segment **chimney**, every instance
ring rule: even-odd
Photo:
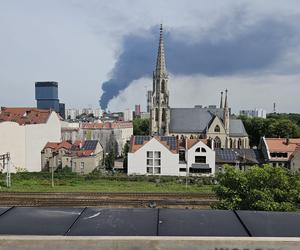
[[[289,145],[289,138],[287,136],[286,141],[286,145]]]

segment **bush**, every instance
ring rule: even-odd
[[[223,209],[246,210],[280,211],[294,211],[300,209],[300,174],[294,174],[290,171],[284,168],[278,167],[273,167],[269,165],[265,165],[262,167],[254,166],[243,172],[239,171],[232,167],[226,166],[224,173],[218,173],[217,176],[218,185],[213,188],[220,201],[214,205],[214,208]]]

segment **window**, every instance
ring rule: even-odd
[[[179,162],[185,162],[186,161],[185,156],[185,151],[181,150],[179,152]]]
[[[218,136],[214,139],[215,147],[216,148],[221,148],[221,141],[219,137]]]
[[[160,174],[161,172],[161,167],[160,169],[161,163],[161,152],[159,151],[147,151],[147,173],[150,174]]]
[[[186,168],[179,168],[179,172],[186,172]]]
[[[84,162],[81,162],[80,165],[80,173],[83,174],[84,174]]]
[[[206,149],[205,148],[201,148],[201,152],[206,152]]]
[[[200,169],[196,168],[190,168],[189,171],[191,173],[202,173],[207,174],[211,173],[211,168]]]
[[[195,156],[195,163],[206,163],[206,156]]]
[[[161,85],[161,93],[165,93],[165,80],[162,80]]]
[[[156,107],[155,112],[155,121],[158,121],[159,117],[158,107],[157,109]]]
[[[200,147],[199,147],[197,148],[196,148],[195,152],[200,152]]]
[[[219,125],[216,125],[214,129],[214,132],[220,132],[220,128]]]

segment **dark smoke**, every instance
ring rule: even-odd
[[[199,41],[192,43],[183,39],[176,39],[173,30],[172,33],[164,32],[165,41],[166,61],[167,68],[170,73],[187,75],[196,74],[203,74],[209,76],[229,75],[247,72],[255,72],[267,69],[277,62],[290,46],[293,39],[293,29],[289,24],[270,19],[266,19],[260,21],[253,25],[247,27],[230,38],[219,37],[213,40],[211,37],[215,38],[218,33],[222,34],[224,27],[224,22],[220,22],[213,30],[207,32],[199,38]],[[106,109],[108,104],[111,99],[119,95],[120,91],[128,87],[131,82],[145,76],[151,76],[155,66],[158,43],[159,30],[158,25],[149,30],[150,36],[144,37],[137,35],[129,35],[125,37],[123,42],[122,51],[113,70],[111,79],[102,85],[103,93],[100,100],[100,105],[102,109]],[[242,20],[236,20],[237,23]]]

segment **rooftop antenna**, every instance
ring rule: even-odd
[[[273,106],[273,112],[275,115],[276,111],[276,103],[274,101]]]

